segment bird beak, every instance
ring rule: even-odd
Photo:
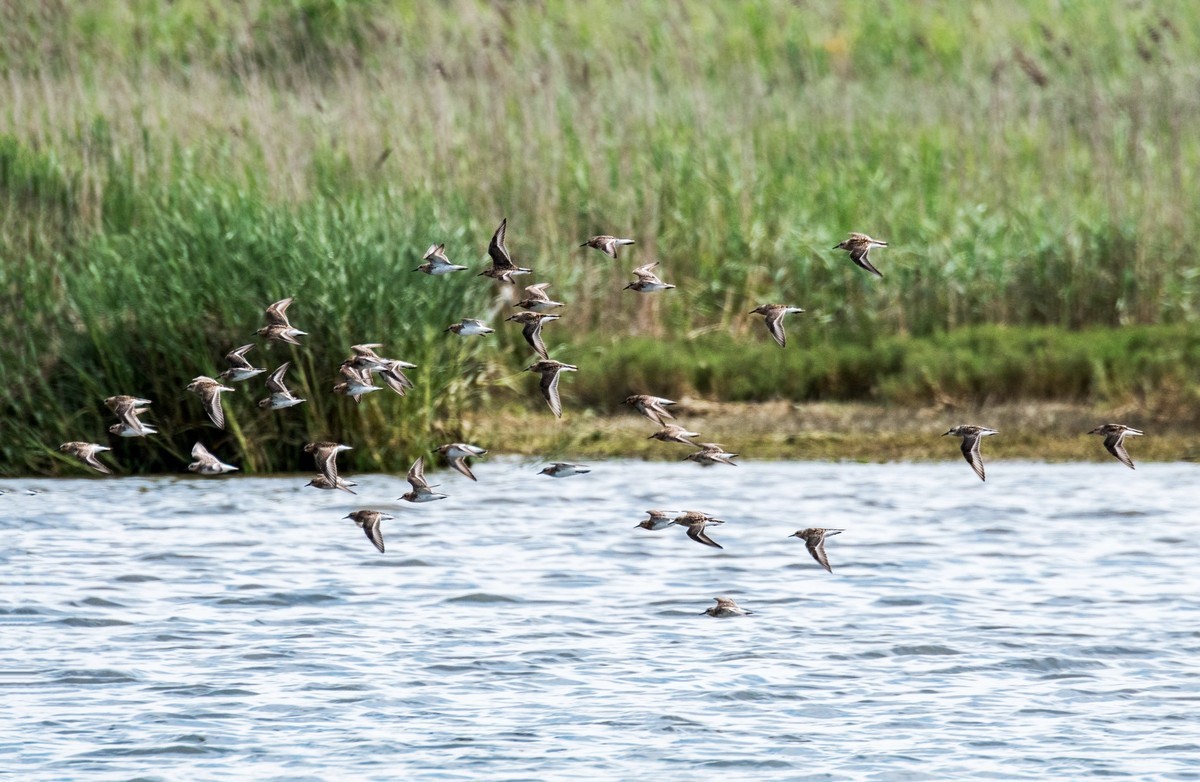
[[[412,269],[412,271],[417,272],[415,271],[420,271],[420,269],[419,267],[417,268]]]
[[[949,431],[948,431],[941,436],[946,436],[951,434],[951,432]]]

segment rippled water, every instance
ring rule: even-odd
[[[1200,780],[1200,591],[1196,467],[993,463],[983,485],[963,465],[744,464],[737,468],[630,462],[595,463],[593,474],[557,480],[537,475],[534,464],[481,460],[475,485],[454,473],[437,473],[451,499],[419,507],[393,501],[407,486],[394,476],[358,476],[360,498],[302,488],[307,478],[6,481],[0,544],[0,767],[22,779],[475,778],[1001,779],[1071,779],[1095,776]],[[693,544],[678,527],[654,533],[633,527],[650,507],[706,509],[729,522],[710,531],[724,551]],[[845,527],[826,547],[835,573],[824,573],[790,533],[803,526]],[[363,506],[386,510],[387,555],[379,555],[345,513]],[[756,615],[725,620],[700,615],[716,595],[730,595]]]

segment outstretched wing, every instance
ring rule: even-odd
[[[1116,458],[1121,462],[1132,469],[1136,469],[1124,446],[1124,442],[1125,432],[1117,434],[1110,434],[1105,437],[1104,444],[1107,450]]]
[[[99,461],[96,450],[88,448],[77,453],[87,465],[103,473],[110,474],[112,473],[111,469]]]
[[[540,384],[541,391],[546,399],[553,414],[561,419],[562,411],[559,389],[559,382],[562,370],[557,368],[552,371],[546,372],[542,374]]]
[[[289,321],[286,315],[286,311],[293,301],[293,297],[289,297],[271,304],[265,311],[265,318],[268,325],[278,325],[291,327]]]
[[[221,402],[221,387],[215,384],[204,388],[201,393],[201,396],[208,414],[215,426],[220,429],[224,429],[225,423],[225,418]]]
[[[315,465],[319,472],[331,482],[338,483],[338,473],[336,459],[338,452],[337,447],[324,446],[316,449],[314,456]]]
[[[488,253],[492,261],[494,269],[498,270],[515,268],[505,244],[506,228],[506,218],[504,218],[492,238],[488,248]]]
[[[423,490],[429,490],[430,486],[424,476],[423,471],[424,464],[423,461],[423,455],[414,462],[409,471],[407,476],[407,480],[413,488],[414,491],[419,492]]]
[[[770,334],[781,348],[786,346],[786,334],[782,323],[784,315],[786,314],[785,310],[780,309],[769,314],[765,317],[765,325]]]
[[[829,572],[833,572],[828,561],[824,546],[824,533],[817,533],[816,535],[806,540],[806,546],[808,551],[817,562],[825,569]]]
[[[227,353],[225,357],[227,361],[232,367],[237,368],[252,369],[252,366],[244,356],[250,350],[255,347],[254,343],[250,343],[239,347]]]
[[[980,451],[981,436],[978,434],[964,435],[961,450],[966,460],[975,472],[982,480],[986,480],[985,475],[985,470]]]
[[[712,547],[723,549],[723,547],[708,537],[702,525],[688,527],[687,535],[693,540]]]
[[[537,319],[527,322],[523,329],[523,335],[529,344],[532,346],[536,353],[544,359],[548,359],[548,353],[541,332],[544,321],[541,317]]]
[[[448,462],[451,467],[470,479],[474,481],[478,481],[465,460],[466,457],[456,457],[448,459]]]
[[[869,262],[869,246],[862,246],[864,247],[852,249],[850,255],[852,261],[862,268],[880,277],[884,276]]]
[[[283,382],[283,378],[290,366],[290,361],[282,364],[267,377],[266,386],[270,392],[275,393],[285,394],[289,393],[287,388]]]
[[[385,549],[384,541],[381,529],[381,518],[377,515],[363,522],[363,530],[367,537],[378,550],[379,552],[384,553]]]

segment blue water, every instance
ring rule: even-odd
[[[20,779],[821,779],[1200,779],[1200,529],[1195,465],[1040,464],[994,461],[983,485],[964,463],[925,465],[755,463],[705,469],[689,463],[596,462],[593,474],[557,480],[535,474],[540,465],[485,458],[473,483],[455,473],[430,474],[452,498],[420,507],[394,501],[407,487],[400,476],[357,476],[359,497],[302,487],[309,477],[7,481],[0,508],[0,770]],[[634,528],[647,507],[708,510],[728,522],[709,531],[723,552],[694,543],[677,527],[654,533]],[[823,572],[790,533],[804,526],[844,527],[826,546],[835,573]],[[379,555],[345,513],[364,506],[389,511],[386,554]],[[724,620],[700,615],[716,595],[732,596],[755,615]]]

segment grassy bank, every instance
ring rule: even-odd
[[[0,473],[62,470],[46,446],[103,435],[102,396],[122,391],[153,397],[158,420],[179,422],[175,437],[117,445],[138,469],[173,469],[204,421],[182,386],[252,334],[267,301],[293,294],[295,321],[312,335],[306,350],[270,350],[268,365],[293,357],[292,381],[312,402],[287,414],[259,417],[249,388],[230,398],[230,433],[209,443],[253,470],[296,469],[295,443],[309,435],[351,439],[360,470],[386,466],[462,429],[461,415],[478,405],[519,404],[531,392],[519,340],[507,331],[491,345],[443,341],[446,323],[494,311],[493,289],[478,278],[433,280],[409,272],[428,243],[445,241],[454,260],[478,266],[495,223],[510,217],[509,248],[571,306],[548,341],[585,369],[563,383],[567,401],[603,412],[630,389],[722,400],[858,400],[881,404],[982,406],[1015,399],[1068,399],[1080,404],[1147,404],[1150,415],[1193,420],[1200,279],[1191,255],[1200,238],[1200,135],[1200,9],[1179,0],[1147,6],[1041,2],[799,5],[773,0],[713,4],[452,2],[441,4],[273,0],[239,6],[207,0],[30,4],[0,0],[0,68],[7,100],[0,102],[0,363],[11,380],[0,394]],[[396,355],[421,364],[413,397],[368,400],[357,410],[326,394],[347,344],[383,340]],[[789,325],[794,345],[779,352],[745,313],[762,300],[792,301],[809,311]],[[849,230],[865,230],[892,243],[876,260],[886,278],[872,279],[829,248]],[[656,259],[677,290],[651,299],[621,291],[630,267]],[[616,263],[576,246],[591,233],[616,232],[638,240]]]
[[[904,461],[961,461],[957,438],[941,437],[953,425],[970,421],[997,428],[1002,434],[986,439],[987,460],[1084,461],[1110,463],[1120,471],[1126,470],[1106,452],[1099,437],[1085,434],[1100,423],[1116,419],[1144,428],[1145,436],[1128,440],[1128,447],[1136,462],[1200,460],[1200,424],[1156,419],[1136,407],[1053,402],[1003,403],[982,408],[916,407],[869,403],[823,402],[715,403],[699,399],[685,399],[675,408],[679,422],[702,435],[698,442],[718,441],[745,460],[799,459],[804,460],[879,462]],[[600,415],[588,410],[567,426],[556,425],[553,420],[516,408],[469,416],[464,425],[478,443],[503,443],[505,453],[523,454],[540,463],[553,459],[576,461],[620,457],[681,461],[692,449],[682,444],[665,444],[648,438],[655,425],[635,414]]]

